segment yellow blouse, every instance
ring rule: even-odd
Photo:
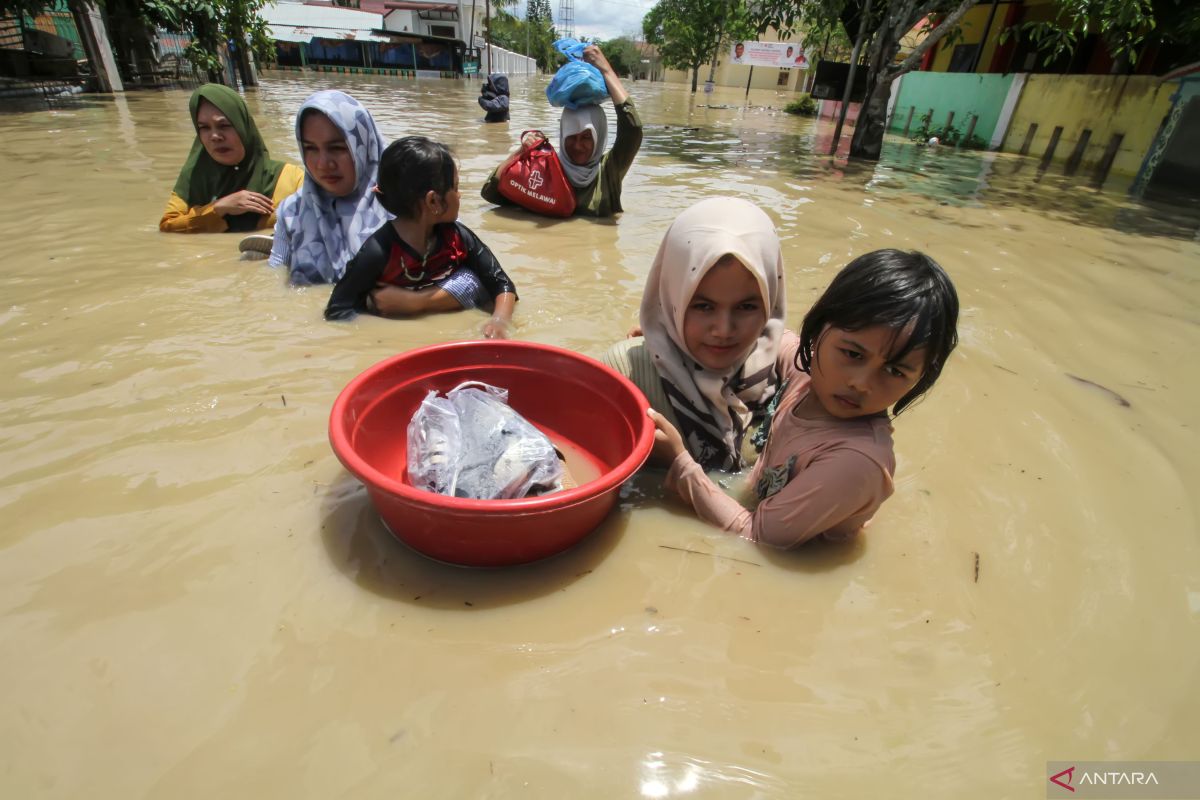
[[[223,216],[215,212],[213,203],[201,206],[189,207],[184,200],[172,192],[159,224],[161,232],[201,233],[222,232],[227,231],[227,223]],[[303,182],[305,171],[296,165],[288,163],[283,168],[277,180],[272,198],[273,204],[276,209],[283,200],[298,190]],[[271,228],[275,225],[276,217],[273,212],[269,217],[262,218],[257,229]]]

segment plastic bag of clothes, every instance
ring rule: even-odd
[[[573,39],[565,38],[555,41],[554,46],[569,59],[556,73],[546,90],[546,97],[553,106],[575,109],[585,106],[599,104],[609,97],[605,80],[598,68],[582,60],[583,49],[587,46]]]
[[[485,122],[503,122],[509,120],[509,80],[504,74],[490,74],[481,88],[481,95],[478,99],[478,103],[486,113]]]
[[[448,392],[444,398],[431,390],[408,425],[408,474],[413,487],[450,496],[479,499],[511,499],[561,490],[563,467],[555,448],[548,438],[508,406],[506,390],[478,382],[466,382]]]

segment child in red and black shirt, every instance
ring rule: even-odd
[[[491,306],[494,314],[484,327],[484,337],[506,338],[517,296],[515,287],[490,250],[465,226],[456,221],[459,209],[458,170],[447,147],[424,137],[412,136],[393,141],[380,158],[377,192],[384,209],[396,216],[366,240],[334,288],[325,312],[326,320],[349,319],[360,311],[390,317]]]

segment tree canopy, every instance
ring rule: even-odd
[[[526,54],[536,60],[539,69],[546,71],[554,68],[560,58],[553,46],[556,36],[548,0],[529,0],[524,20],[518,17],[505,7],[497,7],[497,0],[492,0],[493,4],[490,33],[491,41],[498,46],[517,53]],[[504,6],[513,6],[516,2],[505,2]]]
[[[699,67],[714,57],[725,25],[741,5],[740,0],[661,0],[643,17],[643,32],[647,42],[656,45],[663,62],[668,68],[692,70],[692,92],[696,90]]]

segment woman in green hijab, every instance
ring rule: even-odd
[[[197,135],[160,222],[160,230],[166,232],[201,232],[248,231],[272,227],[275,222],[275,209],[281,201],[300,187],[305,173],[298,166],[270,159],[268,151],[242,97],[232,89],[218,84],[206,84],[196,90],[190,100],[189,107]]]

